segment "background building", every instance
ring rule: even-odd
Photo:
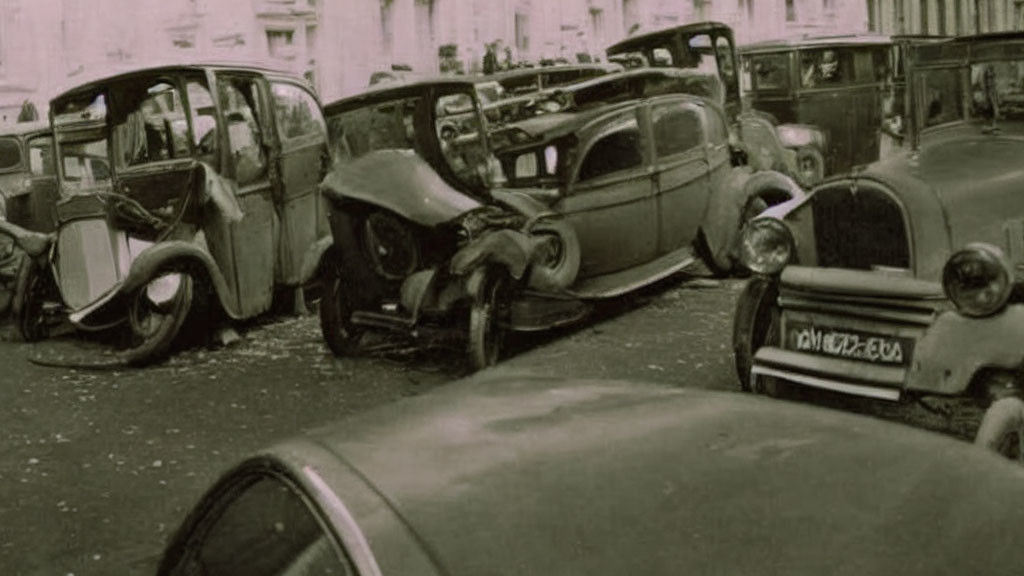
[[[1024,29],[1024,0],[143,0],[0,0],[0,121],[14,121],[25,100],[32,100],[42,113],[48,98],[70,85],[114,71],[152,63],[201,60],[256,62],[304,76],[326,101],[362,90],[374,72],[399,68],[426,74],[480,71],[487,44],[495,44],[502,64],[522,65],[553,61],[601,60],[606,46],[632,34],[700,20],[720,20],[734,27],[739,44],[777,37],[805,34],[837,34],[861,32],[953,34]]]

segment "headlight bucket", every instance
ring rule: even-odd
[[[812,126],[797,124],[781,124],[776,129],[781,144],[788,148],[801,148],[807,146],[815,146],[822,150],[827,149],[827,145],[825,133],[821,130]]]
[[[992,315],[1003,309],[1009,299],[1013,287],[1014,275],[1013,270],[1006,256],[998,247],[984,243],[972,243],[951,255],[943,269],[942,281],[944,293],[963,315],[971,317],[983,317]]]
[[[740,261],[746,268],[755,273],[763,275],[775,275],[782,271],[791,260],[795,250],[795,242],[787,225],[777,218],[765,217],[751,220],[745,227],[742,233],[740,245]]]

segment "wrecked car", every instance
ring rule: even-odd
[[[604,75],[565,86],[543,90],[536,93],[507,98],[483,106],[492,131],[503,125],[546,113],[570,110],[672,93],[691,94],[708,98],[716,102],[724,103],[724,89],[718,76],[712,73],[666,68],[645,68]]]
[[[777,207],[749,225],[741,242],[741,260],[758,275],[749,282],[737,303],[733,340],[736,367],[742,389],[777,395],[800,385],[893,402],[976,402],[987,408],[975,442],[1021,459],[1024,421],[1024,390],[1021,379],[1024,357],[1019,343],[1024,335],[1024,276],[1024,173],[1021,169],[1024,152],[1024,35],[1017,33],[963,38],[911,48],[910,87],[912,93],[908,132],[913,145],[854,174],[830,179],[813,189],[804,200]]]
[[[20,333],[28,341],[44,338],[55,324],[65,320],[80,330],[94,331],[126,326],[132,345],[116,357],[117,362],[143,364],[165,356],[192,310],[204,316],[196,320],[247,319],[269,310],[276,299],[296,304],[301,294],[299,275],[304,254],[328,230],[316,187],[329,162],[325,125],[318,100],[299,78],[245,67],[174,66],[139,70],[87,83],[57,96],[50,105],[60,199],[55,203],[56,232],[45,236],[5,222],[0,232],[14,239],[30,257],[19,272],[14,311]]]
[[[765,207],[803,194],[796,184],[781,174],[731,167],[724,113],[716,103],[694,96],[670,96],[547,115],[511,125],[491,135],[501,170],[492,165],[483,116],[470,83],[446,80],[366,93],[326,107],[332,142],[339,161],[323,183],[334,239],[320,267],[326,291],[320,307],[324,338],[337,355],[353,352],[367,328],[387,328],[422,334],[439,325],[451,328],[465,340],[473,366],[480,368],[498,361],[505,332],[543,330],[581,320],[589,310],[588,301],[622,295],[682,270],[701,253],[715,269],[732,269],[734,244],[742,223]],[[452,124],[462,127],[450,139],[441,135]]]

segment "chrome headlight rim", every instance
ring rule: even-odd
[[[988,243],[971,243],[951,255],[947,260],[942,273],[942,282],[944,294],[956,307],[958,312],[967,317],[980,318],[993,315],[1001,311],[1006,307],[1014,287],[1014,272],[1009,260],[1000,248]]]
[[[764,276],[776,276],[792,261],[795,250],[795,240],[788,226],[781,219],[766,216],[753,219],[744,228],[741,234],[741,240],[739,250],[739,261],[749,271]],[[766,233],[772,236],[763,237]]]
[[[814,126],[802,124],[781,124],[775,128],[781,144],[788,148],[800,148],[810,146],[814,146],[824,151],[827,147],[827,137],[824,131]]]

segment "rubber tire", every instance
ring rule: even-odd
[[[748,280],[738,298],[733,318],[733,339],[734,365],[741,390],[748,392],[754,391],[751,376],[752,359],[755,352],[767,343],[769,332],[773,326],[773,317],[778,314],[776,302],[778,297],[778,290],[775,282],[760,276],[755,276]]]
[[[50,330],[42,316],[42,309],[48,289],[44,283],[53,280],[44,277],[40,272],[40,266],[33,258],[25,257],[19,268],[15,291],[15,301],[13,307],[13,318],[22,340],[26,342],[34,342],[47,338]]]
[[[508,290],[510,283],[507,273],[503,271],[489,272],[471,306],[469,316],[468,341],[468,353],[471,366],[475,372],[497,364],[500,359],[504,342],[505,330],[497,320],[503,307],[507,306]]]
[[[168,354],[181,329],[189,315],[192,306],[194,291],[194,281],[191,275],[181,272],[182,281],[167,316],[152,334],[144,338],[139,344],[135,345],[125,353],[125,362],[131,365],[142,365],[149,364],[162,359]],[[145,283],[137,292],[129,297],[129,327],[132,331],[133,340],[139,337],[134,328],[135,323],[132,319],[134,307],[138,298],[144,298]]]
[[[974,441],[975,445],[1024,464],[1024,400],[1017,397],[1005,397],[993,402],[984,415]],[[1015,432],[1017,436],[1016,454],[1010,451],[1011,446],[1010,442]]]
[[[825,176],[825,162],[823,154],[816,148],[808,146],[799,148],[796,152],[796,159],[795,161],[797,169],[796,179],[801,186],[808,189],[822,181]],[[805,161],[813,163],[814,169],[809,177],[801,168]]]
[[[339,256],[332,250],[325,254],[321,270],[321,278],[322,294],[319,305],[319,318],[322,335],[328,347],[335,356],[342,357],[352,355],[358,348],[364,330],[351,322],[353,310],[346,286],[340,270]]]
[[[569,287],[574,283],[578,275],[581,263],[581,247],[575,231],[571,224],[563,220],[543,220],[534,225],[530,232],[534,235],[552,235],[557,237],[561,243],[561,256],[556,264],[552,266],[534,264],[531,268],[529,280],[530,287],[542,291],[558,291]]]

